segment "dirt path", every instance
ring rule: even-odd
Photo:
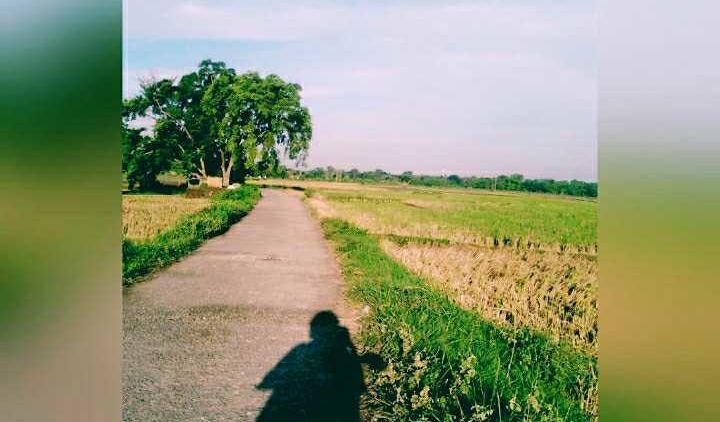
[[[293,347],[308,341],[309,323],[318,310],[337,309],[342,316],[341,281],[337,267],[319,228],[298,196],[278,190],[264,190],[262,200],[248,216],[225,234],[209,241],[190,256],[160,273],[152,279],[127,289],[124,294],[123,419],[127,421],[247,421],[254,420],[266,404],[270,391],[256,388],[259,384],[280,387],[263,379]],[[302,389],[307,380],[294,380]],[[273,371],[275,378],[288,368]],[[295,349],[307,354],[307,346]]]

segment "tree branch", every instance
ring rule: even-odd
[[[173,116],[165,110],[164,110],[162,106],[156,98],[154,98],[154,102],[161,114],[167,118],[173,120],[177,126],[179,126],[186,135],[190,141],[194,144],[194,139],[182,120],[177,118]],[[184,148],[183,150],[181,146],[181,149],[184,153]]]

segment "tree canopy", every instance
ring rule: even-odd
[[[141,84],[141,93],[135,97],[124,101],[123,116],[123,168],[132,187],[137,182],[141,188],[149,188],[161,171],[175,170],[189,176],[204,178],[208,176],[222,176],[225,187],[234,179],[242,181],[247,174],[276,173],[283,157],[300,162],[305,159],[312,136],[311,118],[308,109],[301,104],[300,85],[286,82],[276,75],[261,76],[253,71],[240,75],[223,63],[204,59],[196,71],[182,76],[179,80],[167,79],[146,81]],[[130,123],[144,117],[154,120],[151,136],[142,135],[148,128],[132,128]]]

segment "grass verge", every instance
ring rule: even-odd
[[[364,407],[374,420],[407,421],[516,421],[521,420],[544,421],[580,421],[597,419],[597,363],[596,359],[527,329],[511,330],[500,328],[484,320],[474,313],[460,308],[446,296],[393,260],[382,251],[375,237],[365,231],[338,219],[326,219],[321,222],[326,235],[338,251],[350,299],[371,309],[363,321],[359,339],[361,348],[380,354],[388,364],[382,371],[371,370],[368,374],[368,392],[365,396]]]
[[[260,190],[257,186],[244,185],[236,189],[223,191],[210,197],[211,205],[197,213],[186,216],[179,220],[177,224],[149,240],[141,241],[135,241],[128,239],[123,239],[122,249],[123,257],[123,286],[132,284],[153,271],[166,266],[185,256],[197,248],[206,240],[225,232],[228,228],[250,212],[260,198]]]

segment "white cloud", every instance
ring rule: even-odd
[[[302,5],[297,2],[289,2],[273,8],[272,2],[250,2],[246,1],[234,3],[216,2],[192,2],[163,0],[139,3],[135,0],[130,0],[128,23],[128,33],[133,37],[156,39],[233,39],[256,40],[293,40],[326,32],[329,22],[335,22],[346,16],[347,10],[329,2],[317,7]]]
[[[437,41],[465,41],[470,38],[480,42],[483,37],[502,33],[505,37],[498,46],[502,47],[509,41],[520,39],[586,36],[595,19],[585,6],[579,7],[556,5],[550,7],[530,4],[477,2],[446,4],[440,3],[374,4],[356,5],[340,1],[242,1],[238,2],[158,0],[150,2],[138,0],[127,0],[126,19],[129,37],[156,39],[204,39],[291,40],[304,39],[325,35],[351,32],[362,28],[363,36],[387,43],[407,44],[422,40],[433,44]],[[498,39],[487,39],[483,42],[498,43]]]

